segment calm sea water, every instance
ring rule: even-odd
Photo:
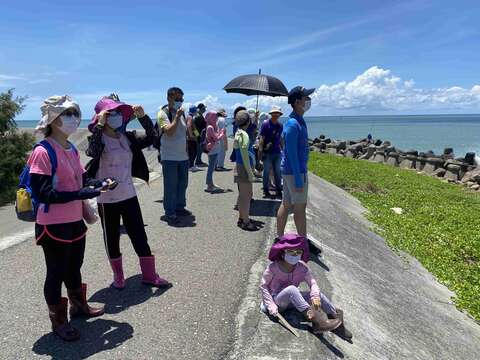
[[[334,116],[306,117],[309,131],[309,137],[313,138],[323,134],[329,137],[339,139],[358,139],[366,137],[370,132],[374,138],[389,140],[398,148],[403,150],[414,149],[421,151],[433,150],[437,153],[441,153],[445,147],[453,147],[456,155],[462,156],[467,152],[473,151],[480,156],[480,115],[422,115],[400,116]],[[35,127],[37,121],[17,121],[19,127],[26,128]],[[134,121],[128,126],[133,129],[139,128],[138,122]],[[89,121],[82,121],[81,127],[85,128]]]

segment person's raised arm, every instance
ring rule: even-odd
[[[163,120],[163,124],[159,124],[159,125],[163,131],[167,136],[173,136],[176,130],[181,119],[184,115],[184,111],[180,107],[176,112],[173,118],[173,121],[168,124],[166,124]],[[165,111],[169,111],[167,108],[166,110],[162,112],[165,113]]]

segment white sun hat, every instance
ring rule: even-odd
[[[79,105],[74,101],[67,95],[60,96],[56,95],[45,99],[43,103],[40,108],[42,114],[42,118],[37,125],[34,131],[44,132],[49,125],[59,116],[67,109],[75,109],[79,114],[81,119],[81,113]]]

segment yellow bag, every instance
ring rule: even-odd
[[[36,216],[33,207],[31,196],[29,192],[24,188],[19,188],[16,193],[16,203],[15,208],[18,219],[26,221],[35,221]]]

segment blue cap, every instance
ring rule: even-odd
[[[315,90],[315,88],[307,89],[302,86],[296,86],[289,91],[288,96],[288,104],[294,104],[295,101],[304,97],[304,96],[308,96],[312,94]]]
[[[193,106],[190,106],[189,111],[190,114],[192,114],[196,112],[197,111],[197,107],[195,105],[191,105]]]

